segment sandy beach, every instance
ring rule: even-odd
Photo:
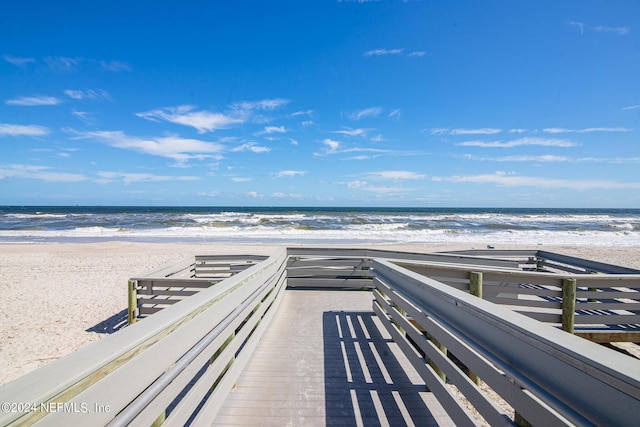
[[[215,254],[256,254],[267,255],[275,251],[275,246],[257,245],[152,244],[148,243],[110,242],[102,243],[34,244],[0,244],[0,384],[4,384],[76,350],[113,332],[107,325],[118,327],[126,323],[127,292],[126,287],[128,278],[147,272],[165,264],[196,255]],[[640,247],[558,247],[522,246],[521,249],[542,249],[640,269]],[[415,251],[440,251],[471,248],[472,246],[386,245],[385,248]],[[497,249],[515,249],[501,246]]]

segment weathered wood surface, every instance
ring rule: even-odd
[[[454,382],[472,405],[493,425],[510,421],[445,354],[451,354],[493,388],[526,420],[542,425],[584,423],[632,425],[640,408],[640,366],[636,361],[516,313],[524,307],[530,310],[529,316],[559,322],[564,279],[576,279],[575,333],[589,333],[581,328],[587,318],[602,318],[609,337],[616,336],[607,325],[617,318],[638,322],[640,275],[600,263],[578,261],[575,267],[571,258],[546,254],[554,263],[553,272],[522,271],[534,267],[548,269],[533,256],[489,260],[479,254],[421,254],[362,249],[281,248],[265,261],[196,256],[130,281],[131,315],[139,301],[156,305],[148,310],[160,310],[157,300],[168,300],[162,312],[0,388],[0,401],[108,404],[113,409],[111,413],[79,414],[47,410],[25,414],[0,413],[0,424],[27,425],[38,420],[40,425],[148,425],[160,418],[168,425],[182,425],[193,417],[194,426],[245,421],[252,425],[284,425],[428,425],[453,420],[460,425],[477,423],[441,378]],[[275,315],[286,285],[319,287],[376,288],[372,314],[372,292],[347,291],[289,290],[286,309]],[[483,278],[483,300],[469,295],[471,272],[481,272],[474,279],[474,288]],[[639,325],[618,325],[636,333]],[[512,304],[502,308],[491,301],[501,301]],[[586,311],[606,307],[594,315]],[[272,317],[278,324],[267,329]],[[147,288],[137,283],[156,282]],[[249,360],[251,368],[241,371]]]
[[[640,337],[637,331],[626,325],[640,325],[640,273],[610,273],[592,274],[585,271],[579,274],[565,272],[559,273],[544,271],[517,271],[487,266],[452,265],[417,263],[406,260],[402,260],[395,263],[422,275],[446,284],[458,290],[469,291],[472,286],[472,273],[480,272],[483,278],[482,289],[484,299],[504,306],[541,322],[550,323],[560,327],[563,321],[563,310],[565,314],[565,323],[570,322],[575,325],[574,329],[586,338],[594,337],[596,341],[603,342],[608,337],[621,341],[637,342]],[[582,264],[608,271],[617,271],[616,266],[583,260]],[[572,280],[576,280],[576,292],[565,295],[573,299],[563,298],[563,287]],[[566,262],[570,260],[555,255]]]
[[[53,426],[72,425],[151,425],[157,418],[166,418],[166,425],[183,425],[191,416],[206,423],[217,412],[217,404],[229,391],[275,313],[285,287],[286,250],[279,250],[267,260],[193,296],[170,306],[152,317],[92,344],[0,388],[0,402],[32,402],[37,405],[33,410],[17,413],[0,411],[0,425],[49,425]],[[101,406],[110,410],[97,411],[93,408]],[[58,409],[57,404],[66,405],[66,410]]]
[[[433,345],[405,318],[405,312],[429,335],[433,336],[513,407],[518,414],[534,425],[635,425],[640,408],[640,364],[636,360],[609,350],[513,312],[386,261],[374,261],[376,287],[383,298],[375,298],[381,308],[375,311],[383,318],[389,318],[385,323],[399,343],[404,340],[405,352],[417,347],[436,360],[438,368],[455,368],[433,349]],[[468,390],[465,394],[493,426],[500,421],[502,414],[487,406],[482,410],[483,398],[477,395],[472,383],[458,374],[457,386]],[[437,395],[458,424],[474,424],[461,406],[447,406],[444,402],[454,403],[447,392],[441,387]],[[422,369],[426,383],[435,393],[440,385],[430,369]],[[415,366],[425,366],[422,360],[414,358]],[[403,339],[403,334],[411,332],[411,341]]]
[[[265,260],[266,256],[248,255],[196,255],[162,267],[130,280],[128,311],[128,323],[132,324],[139,318],[154,314],[204,289],[212,286],[247,269],[257,263]]]
[[[483,299],[506,306],[533,319],[561,327],[563,309],[566,321],[572,320],[576,331],[586,337],[596,337],[597,342],[609,337],[633,342],[638,341],[640,335],[626,326],[640,324],[640,277],[637,270],[543,251],[529,250],[510,251],[480,250],[443,253],[423,253],[391,251],[361,248],[287,247],[287,278],[289,287],[334,288],[374,288],[371,271],[372,259],[385,259],[461,290],[470,290],[470,272],[480,272],[483,276]],[[155,313],[192,294],[202,287],[209,287],[259,261],[262,257],[248,256],[200,256],[176,264],[173,268],[165,267],[137,279],[137,306],[130,306],[130,310],[137,310],[138,317]],[[563,303],[562,294],[564,279],[579,279],[574,300]],[[573,319],[568,318],[567,306],[575,304]]]
[[[287,290],[276,317],[260,343],[253,357],[224,403],[213,425],[218,426],[353,426],[362,425],[421,426],[452,425],[448,416],[425,388],[424,383],[383,329],[372,311],[372,293],[359,291],[312,290]]]

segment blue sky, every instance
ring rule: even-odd
[[[51,1],[4,0],[0,7],[0,204],[353,206],[640,207],[640,4],[636,1],[334,1]]]

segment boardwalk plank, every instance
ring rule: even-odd
[[[213,424],[217,426],[271,425],[310,426],[366,426],[370,425],[419,426],[451,425],[451,421],[442,408],[426,389],[422,380],[389,337],[372,311],[372,297],[371,292],[324,290],[287,290],[278,312],[251,360],[226,400]]]

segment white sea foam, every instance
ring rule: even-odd
[[[456,210],[420,209],[326,209],[304,208],[296,209],[274,208],[220,210],[204,208],[86,208],[62,207],[25,212],[20,208],[0,209],[0,242],[81,241],[128,240],[134,241],[283,243],[408,243],[423,244],[457,243],[473,245],[525,244],[540,245],[556,244],[602,246],[640,246],[640,211],[603,210],[583,211],[557,210],[550,212],[539,210],[513,209],[508,211],[461,209]]]
[[[9,242],[16,241],[61,241],[77,239],[96,240],[119,240],[164,241],[234,243],[275,243],[279,244],[298,243],[387,243],[442,244],[496,245],[505,244],[605,246],[640,246],[640,231],[592,231],[514,230],[502,230],[477,232],[472,229],[461,230],[451,229],[429,229],[407,230],[405,224],[365,224],[344,229],[321,229],[317,230],[299,229],[292,227],[271,227],[259,225],[248,227],[233,226],[227,227],[175,227],[140,229],[95,227],[85,227],[66,230],[0,230],[0,240]]]

